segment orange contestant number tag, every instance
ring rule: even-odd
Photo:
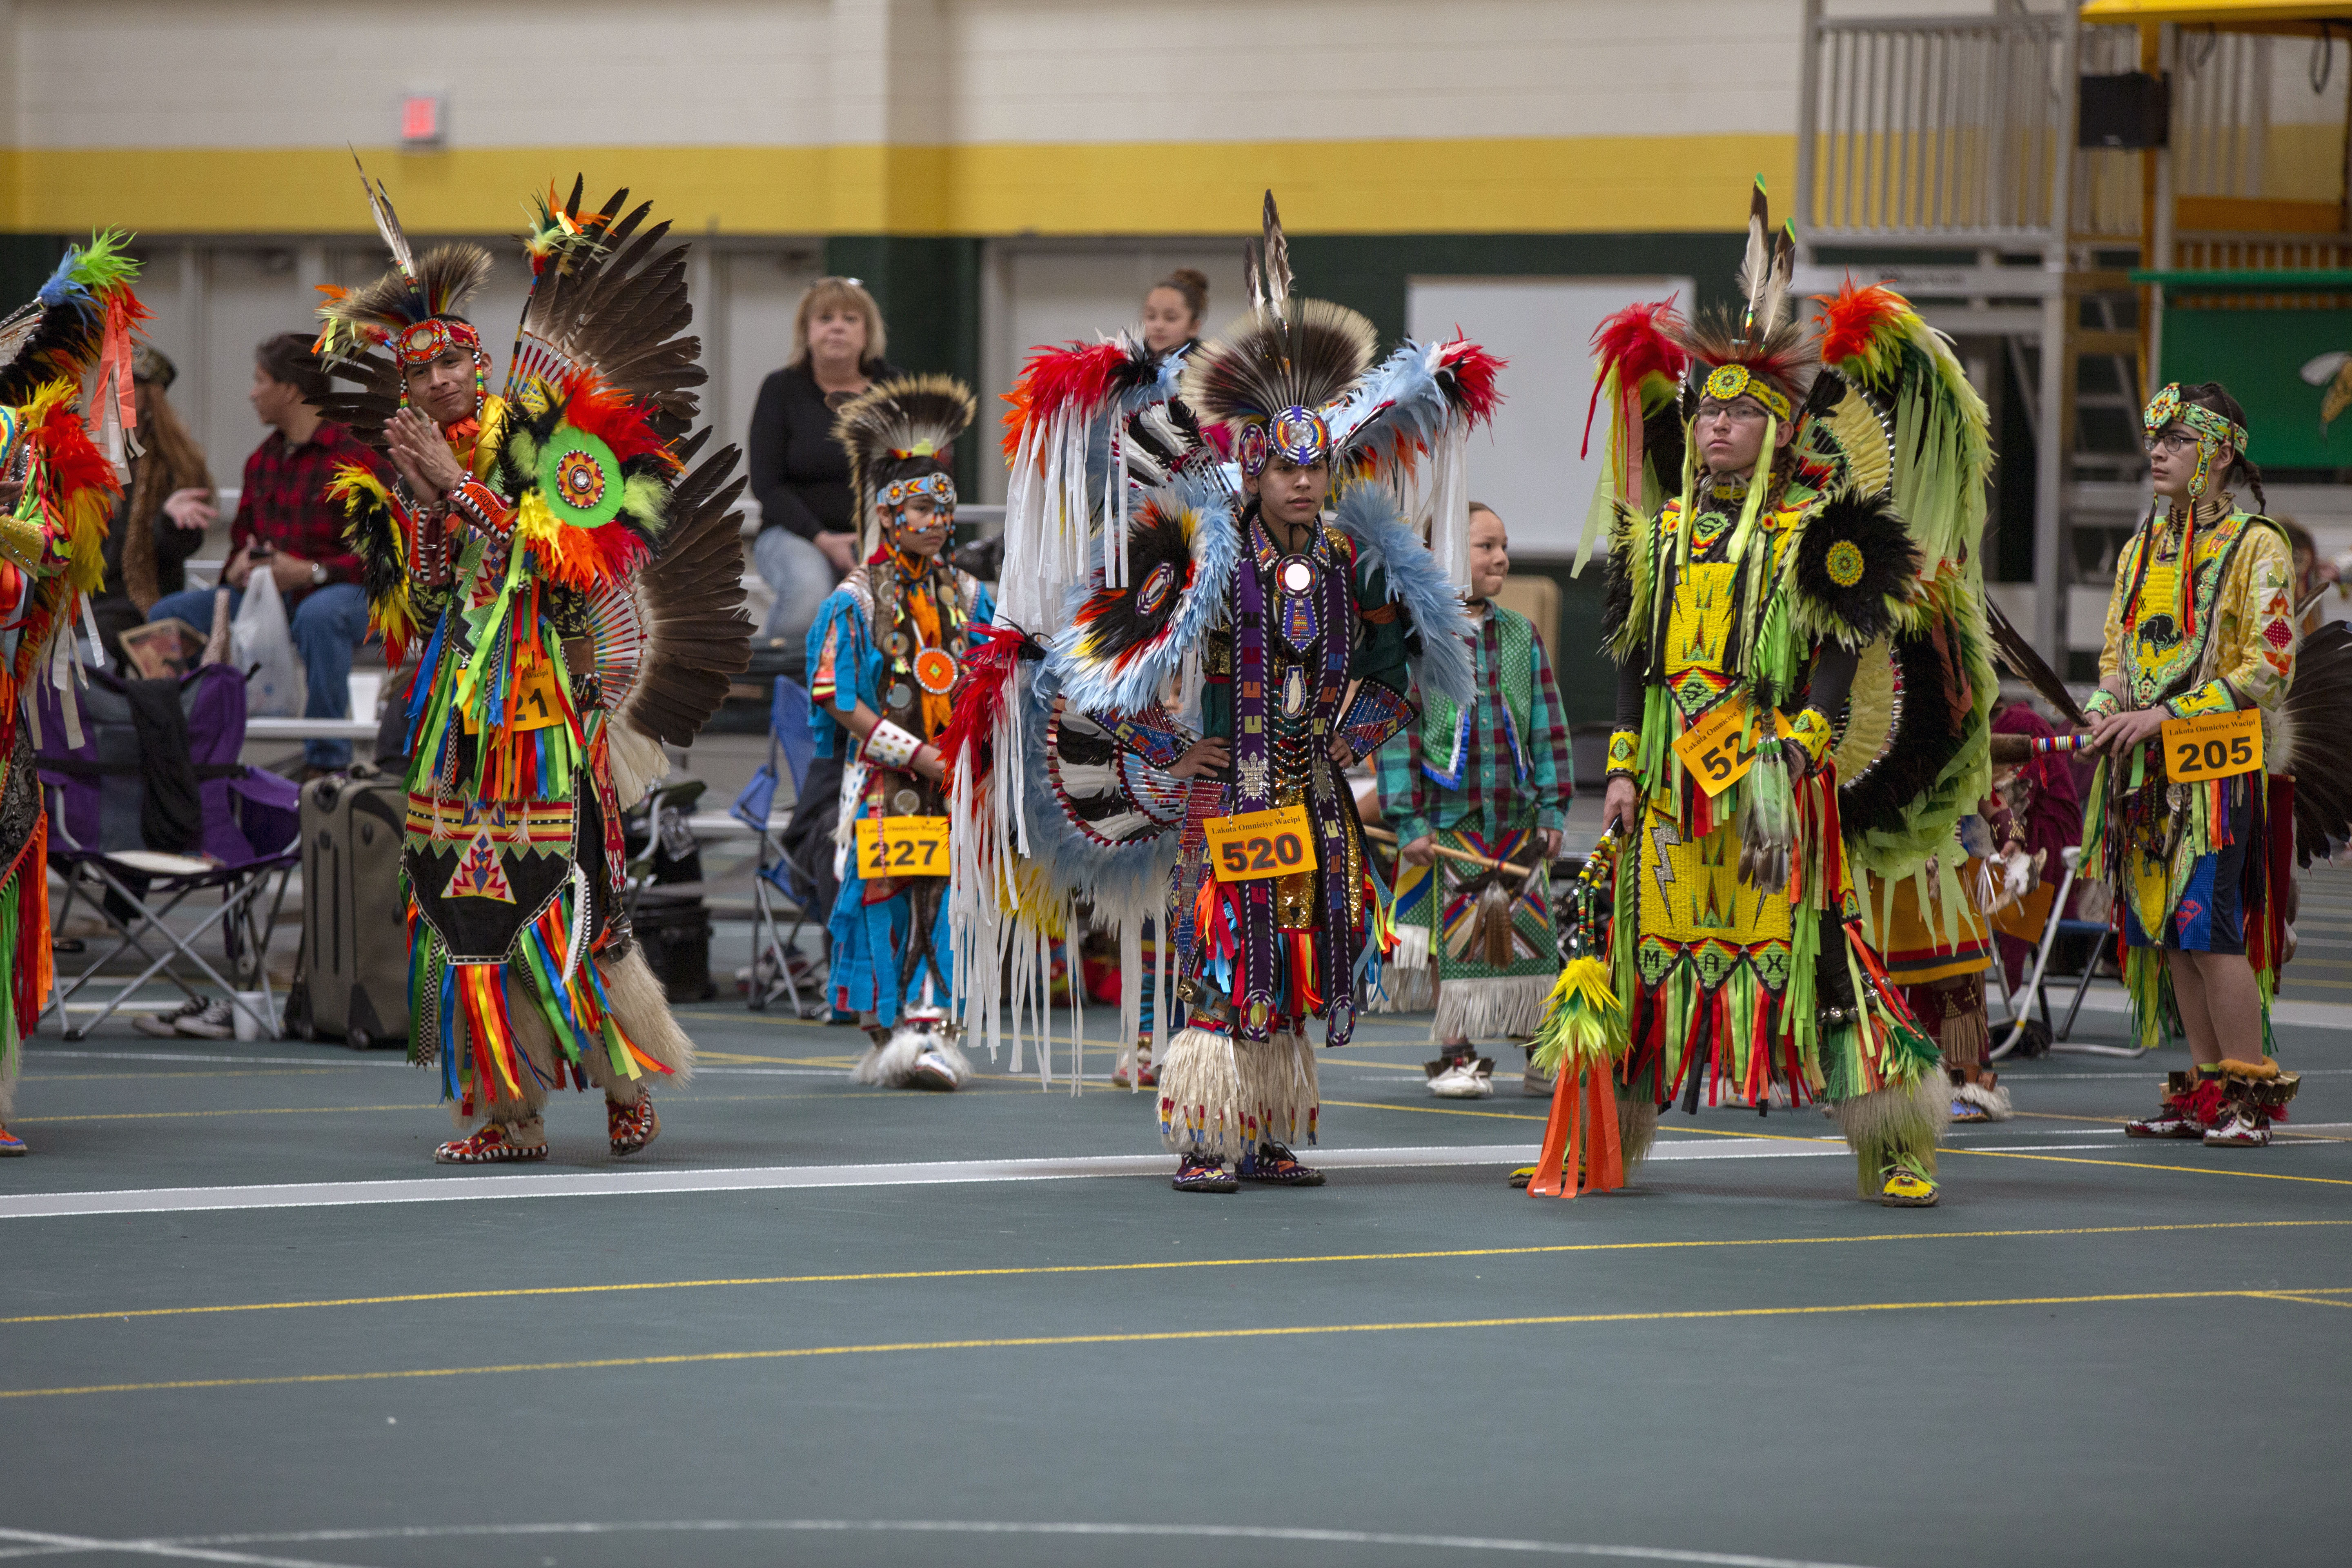
[[[509,683],[508,709],[502,719],[501,727],[509,731],[530,731],[563,723],[562,693],[551,666],[541,663],[516,675]],[[471,711],[461,711],[461,720],[467,733],[479,731]]]
[[[1717,795],[1748,772],[1754,763],[1755,747],[1742,744],[1749,710],[1745,702],[1733,699],[1723,701],[1706,712],[1673,745],[1683,765],[1709,797]],[[1793,731],[1777,711],[1773,715],[1773,729],[1779,738],[1789,738]]]
[[[2263,766],[2263,738],[2260,710],[2245,710],[2165,721],[2160,730],[2168,775],[2173,783],[2201,782],[2256,771]]]
[[[944,816],[906,816],[858,820],[855,828],[856,858],[861,876],[870,879],[927,877],[946,877],[949,873],[949,822]]]
[[[1233,882],[1264,879],[1316,869],[1318,863],[1309,820],[1303,804],[1204,820],[1202,826],[1219,880]]]

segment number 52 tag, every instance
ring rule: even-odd
[[[1308,816],[1303,804],[1204,820],[1202,825],[1218,879],[1228,882],[1259,879],[1316,869],[1318,863]]]
[[[1746,702],[1735,698],[1724,700],[1703,715],[1673,746],[1683,765],[1709,797],[1718,795],[1752,768],[1755,756],[1754,747],[1743,747],[1742,737],[1750,712]],[[1774,731],[1779,738],[1787,738],[1794,732],[1776,710],[1772,716]]]
[[[2166,721],[2160,730],[2168,775],[2173,783],[2200,782],[2254,771],[2263,767],[2263,736],[2260,710],[2250,709]]]
[[[877,819],[865,817],[855,824],[856,855],[860,876],[867,879],[928,877],[946,877],[949,873],[949,819],[940,816],[902,816]]]

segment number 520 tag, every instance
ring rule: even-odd
[[[878,819],[864,818],[855,824],[856,862],[861,876],[868,879],[929,877],[946,877],[949,873],[949,819],[940,816],[902,816]]]
[[[2260,710],[2245,710],[2166,721],[2160,730],[2168,775],[2173,783],[2200,782],[2254,771],[2263,767],[2263,737]]]
[[[1264,879],[1316,869],[1318,863],[1308,816],[1303,804],[1204,820],[1202,826],[1219,880],[1230,882]]]
[[[1710,798],[1720,794],[1751,769],[1756,750],[1741,742],[1750,710],[1743,700],[1734,698],[1722,701],[1705,714],[1673,745],[1684,766]],[[1771,717],[1777,736],[1787,739],[1793,731],[1776,710]]]

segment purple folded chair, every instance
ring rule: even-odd
[[[210,982],[272,1038],[281,1032],[266,964],[269,936],[299,852],[299,788],[292,781],[237,763],[247,721],[245,681],[234,667],[214,664],[180,679],[125,680],[94,670],[76,693],[79,737],[69,731],[58,690],[45,683],[39,689],[37,762],[49,820],[49,862],[68,885],[58,930],[82,894],[104,916],[118,939],[110,950],[58,990],[55,1005],[63,1018],[66,1002],[115,960],[135,949],[147,964],[85,1023],[68,1025],[66,1037],[79,1040],[158,976],[201,1003],[186,966]],[[217,890],[222,905],[184,933],[168,918],[194,893]],[[234,984],[194,950],[194,942],[219,925]],[[240,989],[261,992],[259,1010],[236,996]],[[276,889],[263,908],[273,872]]]

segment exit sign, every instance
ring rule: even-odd
[[[445,95],[437,94],[408,94],[402,99],[400,111],[400,140],[403,146],[410,149],[439,147],[445,140],[446,106]]]

